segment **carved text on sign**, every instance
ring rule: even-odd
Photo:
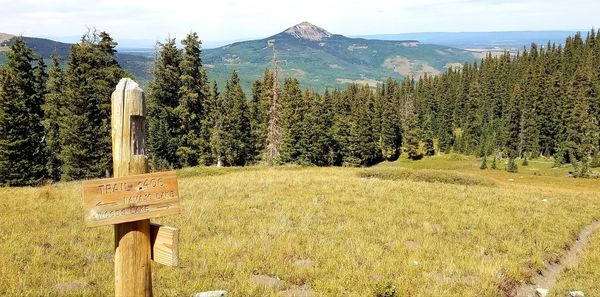
[[[128,176],[117,178],[83,181],[84,197],[84,205],[86,209],[86,225],[90,227],[133,221],[176,214],[180,213],[179,204],[179,196],[177,184],[177,177],[175,171],[163,172]]]

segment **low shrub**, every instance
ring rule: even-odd
[[[423,152],[420,151],[417,145],[411,145],[406,149],[407,153],[407,157],[412,160],[421,160],[424,156]]]
[[[482,162],[480,166],[480,169],[484,170],[488,168],[487,163],[487,157],[484,157]]]
[[[435,150],[434,143],[432,139],[426,139],[423,148],[425,157],[426,156],[434,156],[435,154]]]
[[[506,170],[507,172],[516,173],[518,172],[518,167],[514,159],[515,158],[509,158],[506,166]]]
[[[572,177],[577,178],[592,178],[594,179],[599,178],[599,174],[590,170],[590,163],[589,165],[587,161],[578,161],[573,164],[574,169],[571,173]]]
[[[375,284],[374,287],[374,296],[377,297],[397,297],[399,296],[396,291],[396,288],[393,282],[388,280],[383,280],[385,281],[380,281]]]

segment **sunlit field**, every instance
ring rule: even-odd
[[[399,296],[509,296],[512,290],[543,267],[546,262],[558,260],[583,226],[600,218],[600,180],[567,178],[569,168],[551,169],[552,160],[531,160],[528,166],[519,166],[519,173],[506,173],[502,162],[498,163],[499,170],[479,170],[480,160],[454,154],[417,161],[402,160],[369,168],[260,167],[232,168],[200,167],[178,171],[183,214],[152,221],[180,228],[180,267],[153,266],[153,285],[155,296],[189,296],[199,291],[225,290],[232,296],[375,296],[394,291]],[[34,188],[0,188],[0,296],[107,296],[113,294],[113,227],[84,228],[81,183],[73,182]],[[564,290],[581,285],[587,296],[600,295],[600,285],[591,278],[600,268],[600,234],[595,234],[579,266],[568,271],[553,294],[564,297]]]

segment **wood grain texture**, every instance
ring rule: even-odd
[[[167,266],[174,267],[178,266],[179,229],[158,224],[151,223],[151,237],[152,255],[152,259],[156,262]]]
[[[122,78],[111,97],[112,107],[111,121],[112,131],[112,149],[114,177],[121,177],[146,173],[148,164],[146,155],[134,155],[133,144],[134,140],[145,139],[145,135],[140,135],[140,129],[132,129],[132,117],[139,117],[135,120],[137,125],[144,125],[145,117],[145,98],[144,93],[137,83],[128,78]],[[152,297],[151,258],[150,233],[150,224],[149,219],[114,225],[115,243],[115,296],[120,297],[143,296]],[[144,148],[136,148],[138,152],[145,152],[145,140],[135,144]]]
[[[90,227],[114,224],[164,216],[180,213],[180,208],[177,176],[175,171],[169,171],[104,179],[91,180],[82,182],[84,198],[85,218],[86,226]]]

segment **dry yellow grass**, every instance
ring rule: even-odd
[[[600,278],[600,234],[596,234],[592,239],[589,244],[580,256],[579,263],[573,267],[568,267],[562,274],[557,284],[550,293],[550,297],[563,297],[568,291],[581,291],[585,293],[585,296],[598,296],[600,293],[600,286],[599,282]]]
[[[180,267],[172,268],[156,265],[152,269],[155,296],[189,296],[195,292],[220,289],[227,290],[231,296],[280,296],[282,289],[309,288],[317,296],[372,296],[376,285],[388,282],[395,285],[399,296],[498,296],[517,282],[528,278],[547,261],[557,259],[582,226],[600,217],[600,191],[597,180],[573,180],[553,171],[544,163],[537,163],[517,174],[491,170],[481,171],[477,160],[470,158],[459,160],[445,156],[412,163],[405,160],[380,165],[373,169],[284,167],[278,168],[192,168],[179,171],[183,214],[153,221],[180,228]],[[113,232],[111,227],[84,228],[80,183],[61,183],[40,188],[1,188],[0,194],[0,296],[111,295],[113,282],[112,252]],[[402,179],[391,180],[361,177],[365,170],[380,170],[399,166],[412,169],[433,168],[495,180],[493,184],[469,185]],[[263,286],[251,280],[254,274],[282,279],[280,288]]]

